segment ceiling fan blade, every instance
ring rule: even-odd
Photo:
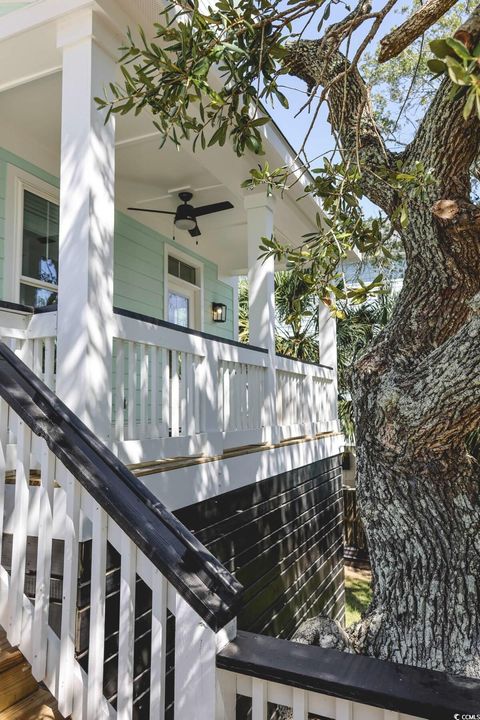
[[[177,212],[164,211],[152,209],[128,207],[127,209],[130,210],[142,212],[147,212],[160,214],[175,215],[176,213]]]
[[[189,230],[189,234],[193,237],[197,237],[201,235],[201,232],[199,228],[198,224],[191,230]]]
[[[196,217],[223,211],[230,209],[234,207],[229,201],[224,201],[226,202],[215,203],[194,208],[194,212]]]

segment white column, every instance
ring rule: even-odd
[[[332,316],[329,308],[319,301],[319,363],[332,368],[334,373],[334,381],[327,386],[327,405],[329,412],[329,416],[327,420],[331,421],[331,429],[335,429],[338,418],[338,393],[337,370],[337,345],[336,318]]]
[[[98,110],[94,97],[103,95],[105,86],[115,78],[116,67],[114,53],[119,44],[118,39],[112,37],[92,9],[68,17],[59,25],[57,43],[63,52],[59,266],[57,377],[57,392],[64,401],[101,439],[108,441],[110,433],[113,302],[114,170],[115,148],[113,118],[106,125],[104,112]]]
[[[276,441],[276,386],[275,323],[274,272],[274,258],[270,257],[266,260],[259,260],[261,238],[266,237],[270,238],[274,229],[274,199],[265,193],[248,195],[244,200],[247,217],[248,247],[248,279],[249,301],[249,343],[269,350],[269,365],[267,371],[265,413],[265,425],[270,431],[269,440]]]

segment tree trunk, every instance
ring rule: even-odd
[[[443,81],[410,146],[402,155],[393,156],[384,145],[369,108],[368,93],[360,75],[337,50],[336,38],[343,38],[337,27],[324,40],[300,41],[291,51],[290,70],[313,87],[329,87],[330,122],[340,141],[344,158],[361,162],[364,192],[391,217],[401,200],[387,181],[399,159],[406,173],[418,161],[433,172],[437,182],[422,197],[406,194],[409,219],[408,230],[398,229],[405,249],[407,268],[405,282],[391,321],[355,368],[353,397],[356,416],[359,508],[367,538],[373,576],[373,601],[364,619],[349,631],[355,650],[380,658],[480,678],[480,474],[478,464],[467,453],[465,437],[480,424],[480,209],[470,202],[470,170],[479,153],[480,127],[477,117],[464,121],[461,101],[449,100],[450,81]],[[478,42],[480,5],[461,31],[471,33]]]
[[[366,618],[356,629],[354,640],[359,651],[379,658],[476,677],[480,677],[480,589],[479,585],[480,529],[479,480],[465,452],[445,448],[445,452],[426,461],[390,459],[367,434],[373,430],[373,422],[359,444],[357,454],[358,466],[357,489],[359,506],[367,537],[373,576],[374,597]],[[361,412],[371,413],[372,396],[361,393],[357,400]]]
[[[357,487],[359,511],[365,527],[373,576],[373,600],[365,619],[352,633],[357,650],[376,657],[480,678],[480,475],[477,462],[469,456],[465,444],[466,435],[480,423],[480,320],[477,309],[480,286],[480,233],[477,227],[477,207],[454,201],[432,203],[438,188],[434,188],[429,202],[409,203],[410,231],[402,238],[410,258],[414,248],[422,248],[421,260],[412,259],[392,321],[355,369],[354,389],[357,435]]]

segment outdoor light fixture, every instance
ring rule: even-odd
[[[227,316],[227,308],[225,304],[213,302],[212,305],[212,318],[214,322],[226,322]]]

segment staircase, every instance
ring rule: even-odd
[[[4,630],[0,627],[0,720],[63,720],[63,716],[58,712],[56,702],[48,690],[37,683],[32,674],[30,666],[18,649],[14,648],[8,643]]]

